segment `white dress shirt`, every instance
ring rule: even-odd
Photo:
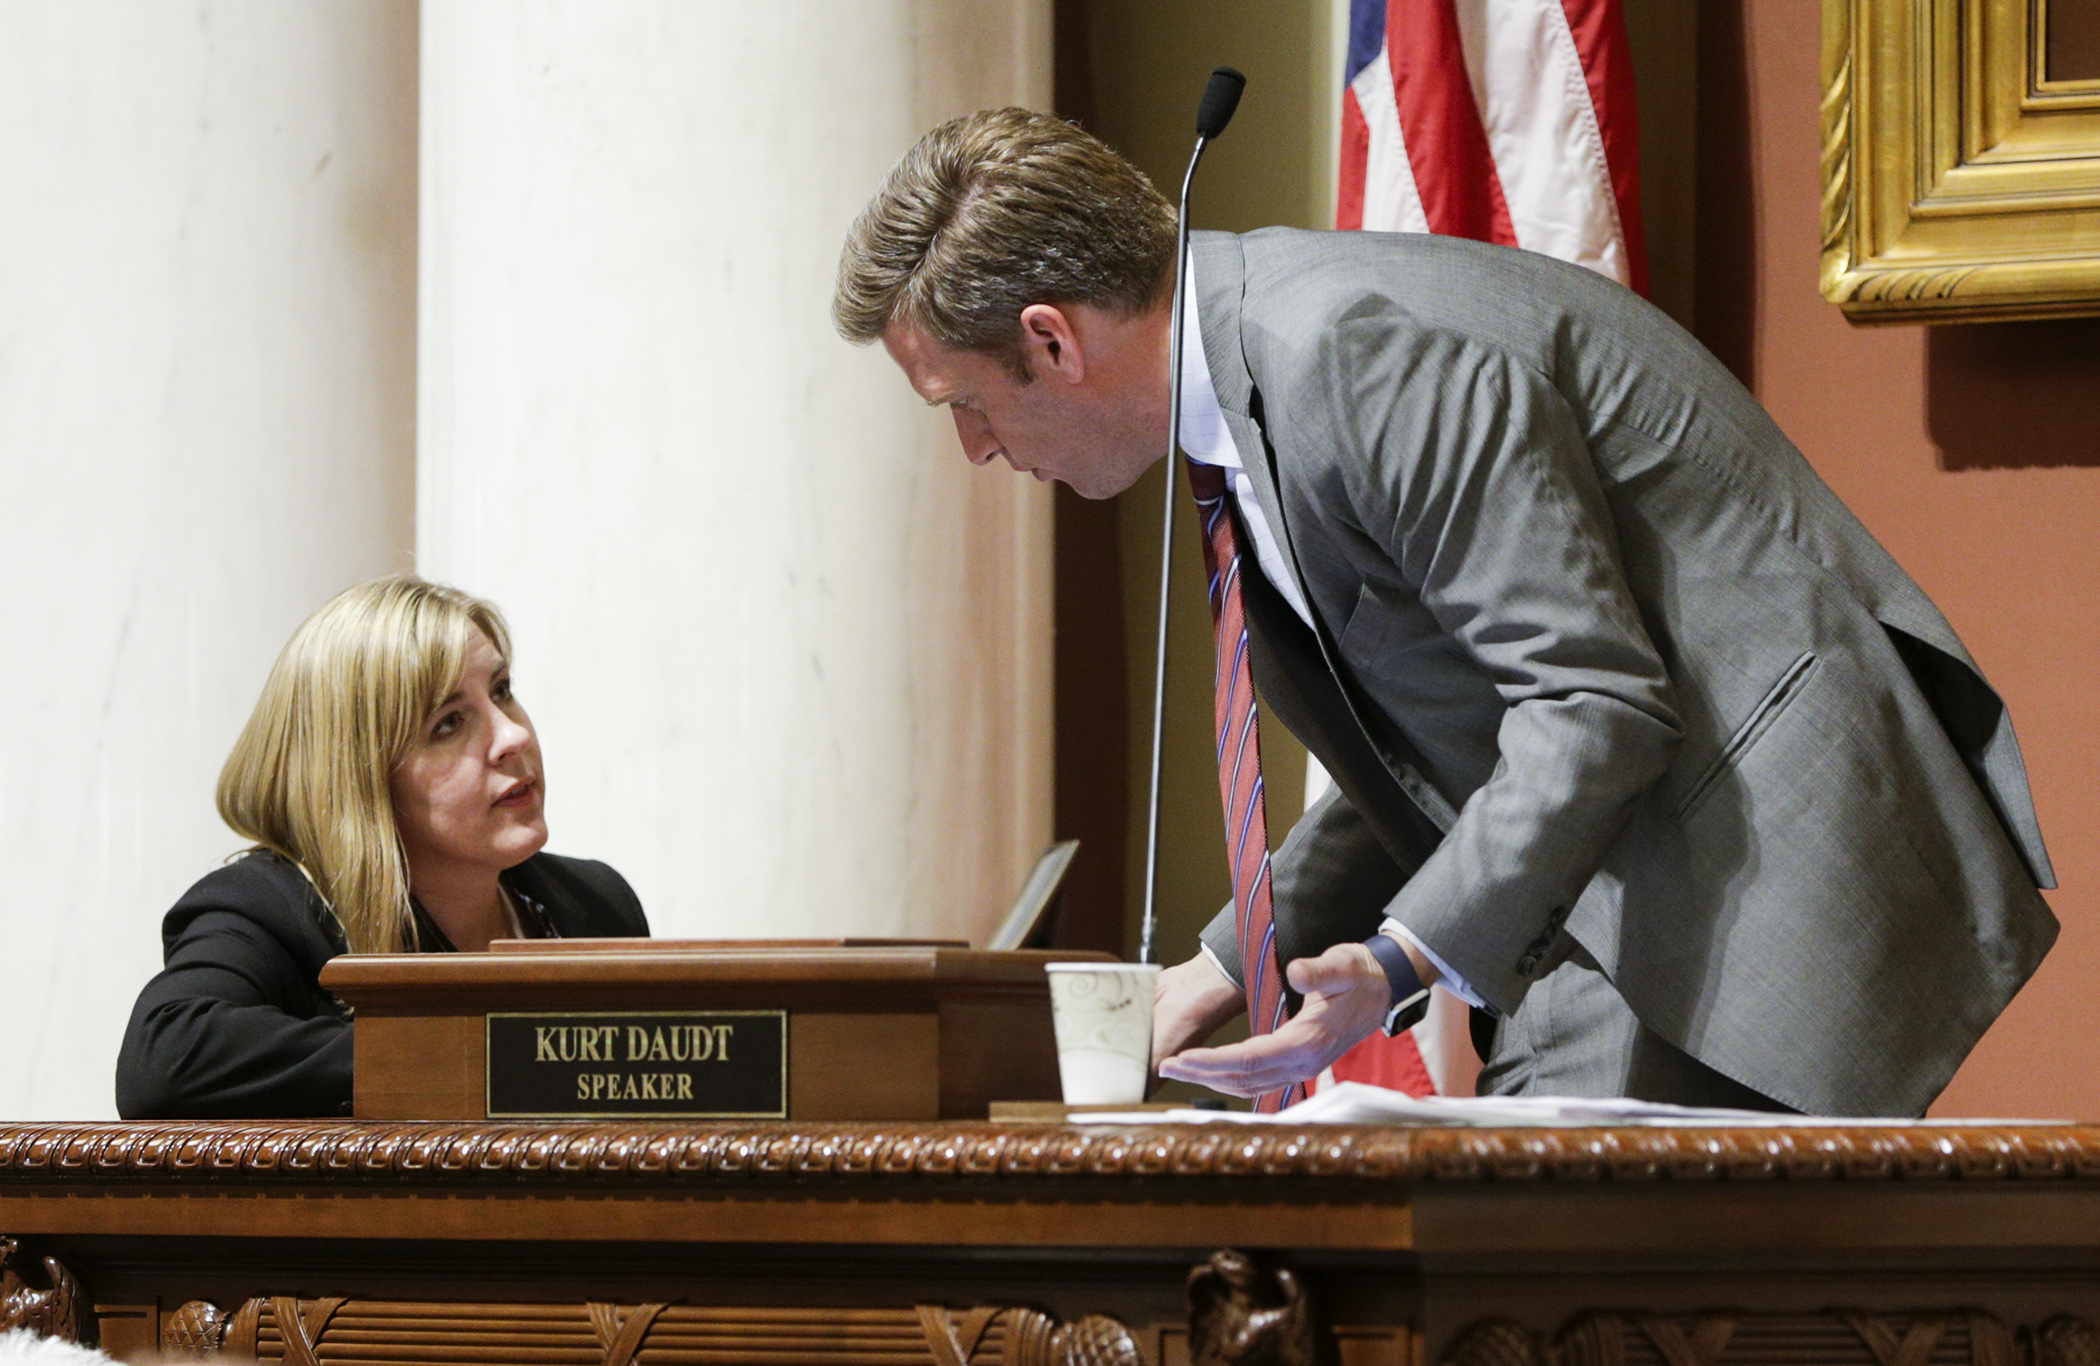
[[[1228,471],[1228,484],[1241,525],[1253,543],[1254,557],[1265,580],[1272,585],[1309,628],[1315,628],[1303,592],[1260,506],[1233,437],[1225,422],[1203,350],[1192,261],[1185,279],[1180,443],[1188,459]],[[1381,924],[1381,931],[1396,935],[1419,950],[1441,975],[1439,984],[1475,1007],[1485,1004],[1476,992],[1408,928],[1389,917]],[[1202,951],[1224,972],[1206,944]]]

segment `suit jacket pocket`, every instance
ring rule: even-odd
[[[1679,823],[1690,817],[1713,791],[1718,779],[1736,765],[1769,730],[1791,702],[1799,695],[1818,662],[1815,651],[1804,651],[1783,672],[1691,787],[1672,815]]]

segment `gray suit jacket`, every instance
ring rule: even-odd
[[[1719,1071],[1801,1111],[1853,1115],[1920,1114],[2054,942],[2057,924],[2035,887],[2054,885],[2008,715],[1941,614],[1810,468],[1752,397],[1687,334],[1632,292],[1543,256],[1435,236],[1272,231],[1196,235],[1193,247],[1205,352],[1227,422],[1319,625],[1311,632],[1256,573],[1247,582],[1258,681],[1271,707],[1338,781],[1278,851],[1274,877],[1280,955],[1286,959],[1369,934],[1390,913],[1506,1013],[1574,940],[1601,966],[1646,1027]],[[1204,932],[1224,963],[1238,964],[1229,915]]]

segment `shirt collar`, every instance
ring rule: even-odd
[[[1204,349],[1199,318],[1193,259],[1189,260],[1182,291],[1184,302],[1180,443],[1183,450],[1192,460],[1233,470],[1242,469],[1242,461],[1225,422]]]

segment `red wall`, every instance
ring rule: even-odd
[[[1819,34],[1815,7],[1804,0],[1727,0],[1700,8],[1696,330],[1749,384],[1828,481],[1937,601],[2012,709],[2061,889],[2048,895],[2064,927],[2054,952],[1944,1094],[1934,1114],[2100,1117],[2100,838],[2100,796],[2093,777],[2100,742],[2100,344],[2100,320],[1855,328],[1819,296]]]

